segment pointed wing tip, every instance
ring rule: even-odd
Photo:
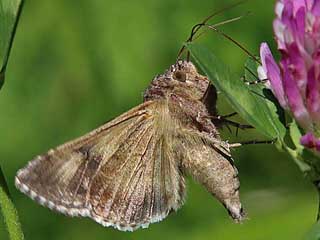
[[[34,191],[28,186],[22,182],[19,178],[19,176],[23,173],[23,169],[22,169],[20,170],[19,170],[15,178],[15,184],[16,188],[29,197],[41,205],[55,211],[71,217],[78,216],[86,217],[90,216],[90,212],[89,209],[85,208],[68,208],[64,206],[56,204],[52,201],[42,196]]]
[[[20,174],[21,176],[21,171],[23,170],[19,170],[17,173],[17,175],[15,177],[15,184],[16,188],[22,192],[22,193],[27,194],[27,193],[29,190],[29,189],[26,185],[22,184],[19,178]]]

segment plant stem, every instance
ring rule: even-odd
[[[4,219],[5,224],[7,228],[8,233],[11,240],[23,240],[24,236],[21,227],[16,209],[10,197],[8,186],[1,168],[0,166],[0,209]]]

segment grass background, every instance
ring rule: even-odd
[[[148,0],[134,1],[83,1],[43,0],[41,1],[27,1],[24,7],[7,71],[6,82],[0,94],[0,108],[2,112],[0,119],[0,162],[6,177],[20,216],[22,226],[27,239],[37,240],[44,239],[142,239],[260,239],[300,239],[314,222],[316,216],[317,196],[311,185],[303,177],[291,159],[283,153],[279,153],[273,146],[246,146],[233,152],[236,164],[240,173],[242,202],[248,213],[250,219],[241,225],[234,224],[221,205],[200,186],[188,179],[188,200],[183,208],[160,223],[151,225],[148,230],[142,230],[132,233],[125,233],[109,228],[105,228],[88,219],[71,218],[51,212],[35,203],[14,188],[14,176],[17,170],[22,167],[35,156],[46,151],[50,148],[83,134],[120,114],[141,102],[144,89],[155,75],[164,71],[169,65],[174,63],[181,44],[187,37],[193,25],[220,8],[234,2],[213,0],[193,1]],[[266,41],[275,47],[272,37],[273,1],[253,0],[215,18],[212,22],[218,22],[244,14],[248,11],[253,12],[250,16],[222,28],[227,33],[247,47],[251,51],[257,55],[260,42]],[[217,34],[210,32],[198,40],[215,51],[240,77],[246,57],[239,49]],[[232,141],[237,141],[263,137],[252,130],[244,132],[240,130],[238,137],[225,131],[222,133]],[[233,110],[226,105],[222,95],[220,96],[219,109],[222,115],[229,113]],[[0,220],[0,239],[7,238],[2,220]]]

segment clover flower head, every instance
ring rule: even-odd
[[[265,42],[260,45],[260,54],[262,65],[258,68],[259,76],[265,75],[268,78],[271,89],[282,107],[291,113],[298,123],[307,133],[307,134],[300,139],[302,145],[306,147],[315,149],[320,152],[320,142],[319,138],[320,124],[320,0],[278,0],[275,9],[276,17],[273,23],[275,37],[281,57],[280,62],[276,63],[268,46]]]

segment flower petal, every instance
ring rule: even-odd
[[[293,78],[296,82],[301,94],[302,98],[305,99],[305,91],[307,83],[307,76],[305,60],[301,54],[297,45],[295,41],[293,43],[287,46],[287,53],[286,51],[287,56],[284,57],[286,57],[289,64],[289,69],[291,73]]]
[[[292,11],[294,11],[294,7],[292,1],[289,1],[287,0],[284,5],[283,12],[282,10],[281,20],[284,24],[290,28],[291,28],[291,23],[293,16],[294,12]]]
[[[315,0],[305,0],[306,2],[306,6],[308,11],[310,11],[312,8],[314,4]]]
[[[311,130],[312,129],[312,125],[310,117],[307,111],[305,106],[301,95],[297,84],[293,78],[285,58],[281,60],[281,65],[283,69],[283,85],[284,91],[286,95],[288,104],[293,115],[297,121],[303,128],[307,130]]]
[[[279,19],[275,19],[273,23],[273,29],[276,37],[277,45],[278,43],[278,48],[279,50],[283,50],[285,49],[284,36],[284,32],[286,28],[286,27]]]
[[[306,94],[307,100],[307,107],[308,111],[310,114],[314,123],[318,123],[319,127],[320,125],[320,79],[316,79],[316,76],[315,67],[313,66],[308,73],[308,78]]]
[[[318,152],[320,152],[320,141],[318,138],[315,143],[315,147]]]
[[[278,1],[275,6],[275,12],[278,18],[281,18],[284,6],[284,4],[280,1]]]
[[[260,47],[260,55],[262,63],[262,65],[269,80],[271,85],[271,88],[275,96],[278,100],[280,104],[283,108],[288,108],[286,100],[284,94],[284,92],[279,68],[272,55],[267,43],[262,43]]]
[[[313,148],[315,147],[315,143],[317,139],[315,137],[311,132],[308,132],[308,133],[301,137],[300,140],[301,145],[302,145],[308,148]]]
[[[314,149],[320,152],[320,139],[316,138],[313,134],[314,133],[309,132],[308,133],[301,137],[300,140],[301,145],[302,145],[307,148],[312,149]]]
[[[262,66],[258,66],[257,70],[258,76],[258,77],[260,80],[264,80],[267,79],[267,75],[266,72]]]
[[[296,28],[295,37],[298,42],[297,41],[297,45],[299,45],[300,50],[304,44],[305,25],[305,18],[306,12],[304,7],[300,7],[297,12],[296,14],[295,21]]]
[[[313,5],[311,10],[313,15],[319,17],[320,15],[320,0],[314,0]]]
[[[293,2],[293,11],[295,16],[299,10],[300,9],[302,8],[305,9],[307,8],[306,4],[306,0],[295,0],[291,1]]]

